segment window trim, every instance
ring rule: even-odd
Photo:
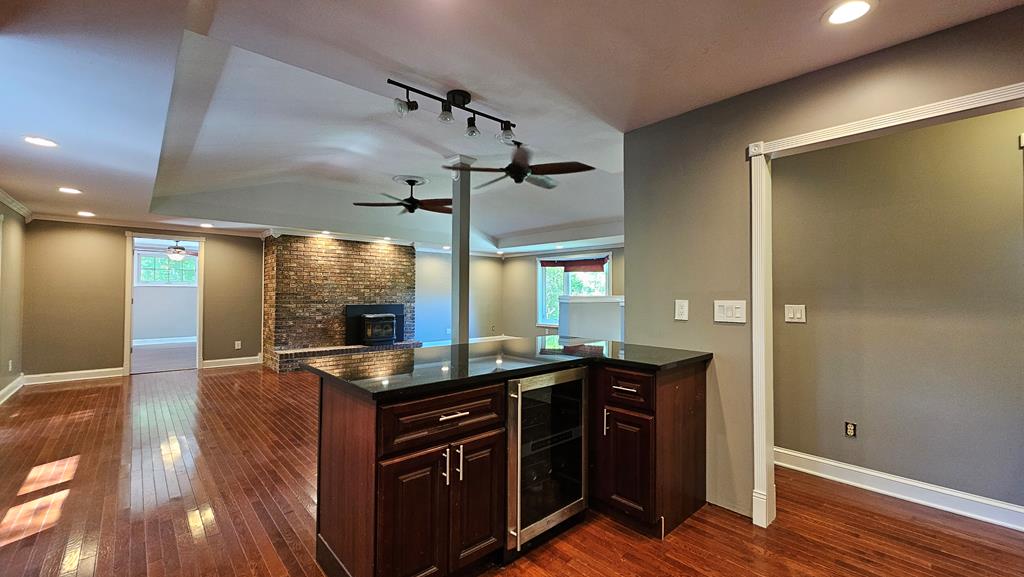
[[[162,256],[166,258],[166,253],[155,250],[141,250],[135,249],[133,254],[132,287],[159,287],[182,288],[193,288],[198,289],[199,283],[199,259],[198,255],[188,255],[187,258],[193,258],[196,262],[196,281],[190,284],[182,283],[144,283],[140,281],[141,261],[141,256]]]
[[[546,328],[558,328],[558,323],[551,323],[549,319],[543,318],[544,290],[542,260],[579,260],[599,258],[607,258],[604,268],[604,273],[606,277],[606,290],[604,296],[609,296],[613,294],[612,283],[612,262],[613,256],[611,251],[595,253],[578,253],[559,255],[543,255],[535,257],[536,277],[535,289],[536,295],[536,326]],[[563,271],[563,294],[569,294],[569,276]]]

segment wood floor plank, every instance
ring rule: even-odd
[[[316,489],[317,382],[306,373],[277,374],[257,367],[157,373],[75,383],[24,387],[0,407],[0,542],[14,529],[17,537],[0,547],[0,577],[212,576],[235,577],[320,577],[314,558],[314,518]],[[754,527],[746,517],[708,505],[662,541],[643,536],[597,512],[510,565],[488,569],[486,577],[658,577],[668,575],[707,577],[941,576],[1024,577],[1024,534],[784,469],[777,470],[778,520],[767,530]],[[25,512],[24,522],[7,519],[10,511]],[[78,459],[72,475],[66,463]]]

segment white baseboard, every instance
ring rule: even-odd
[[[807,473],[912,502],[1024,532],[1024,506],[1014,504],[857,466],[778,447],[774,447],[774,453],[776,465]]]
[[[103,378],[119,377],[124,375],[124,367],[111,368],[96,369],[43,374],[25,375],[23,377],[25,385],[29,385],[53,383]]]
[[[202,363],[202,368],[214,368],[240,366],[258,364],[262,364],[262,353],[258,355],[249,357],[240,357],[220,359],[204,360]]]
[[[0,390],[0,405],[12,396],[24,385],[25,375],[23,374],[18,374],[20,375]]]

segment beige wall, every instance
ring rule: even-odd
[[[627,338],[634,342],[710,351],[715,354],[708,379],[708,501],[750,515],[753,480],[751,365],[751,326],[712,324],[713,299],[750,299],[750,222],[749,169],[743,152],[750,142],[776,139],[1017,82],[1024,81],[1024,8],[1019,8],[759,90],[627,133],[625,140],[625,202]],[[679,298],[690,299],[690,321],[673,321],[672,300]]]
[[[24,323],[24,373],[34,374],[118,367],[123,365],[126,228],[35,220],[26,227]],[[205,360],[258,355],[260,345],[262,240],[255,238],[202,234],[206,239],[203,356]],[[243,350],[233,349],[234,340],[243,341]],[[141,230],[153,234],[192,234]]]
[[[24,269],[24,238],[25,224],[22,216],[0,202],[0,212],[3,216],[0,259],[0,390],[18,377],[22,371],[23,358],[22,331],[22,313]],[[8,370],[8,361],[12,361],[11,370]]]
[[[545,334],[545,327],[537,327],[537,256],[504,258],[502,317],[502,324],[505,334],[515,336],[533,336]],[[612,291],[614,295],[625,295],[625,263],[624,250],[621,248],[611,249],[611,269]],[[590,250],[579,253],[565,253],[565,255],[599,252],[606,252]],[[626,306],[627,312],[631,303],[627,298]],[[553,334],[557,332],[554,328],[547,330]]]
[[[1018,138],[1024,131],[1024,109],[1016,109],[772,161],[774,278],[775,419],[776,445],[885,472],[1024,505],[1024,235],[1024,163]],[[807,324],[784,323],[785,303],[807,305]],[[843,421],[858,422],[857,439],[843,438]]]
[[[416,257],[416,338],[421,341],[444,340],[452,338],[446,331],[451,325],[451,255],[420,251]],[[502,326],[503,268],[501,259],[473,256],[470,263],[470,338],[502,335]]]

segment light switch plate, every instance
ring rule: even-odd
[[[688,300],[680,300],[678,299],[673,302],[675,303],[674,307],[674,320],[688,320],[689,302]]]
[[[788,305],[784,305],[784,318],[786,323],[806,323],[806,312],[805,305]]]
[[[746,300],[714,300],[714,321],[724,323],[736,323],[741,324],[746,323]]]
[[[242,346],[242,341],[234,341],[234,349],[237,350],[241,350]]]

